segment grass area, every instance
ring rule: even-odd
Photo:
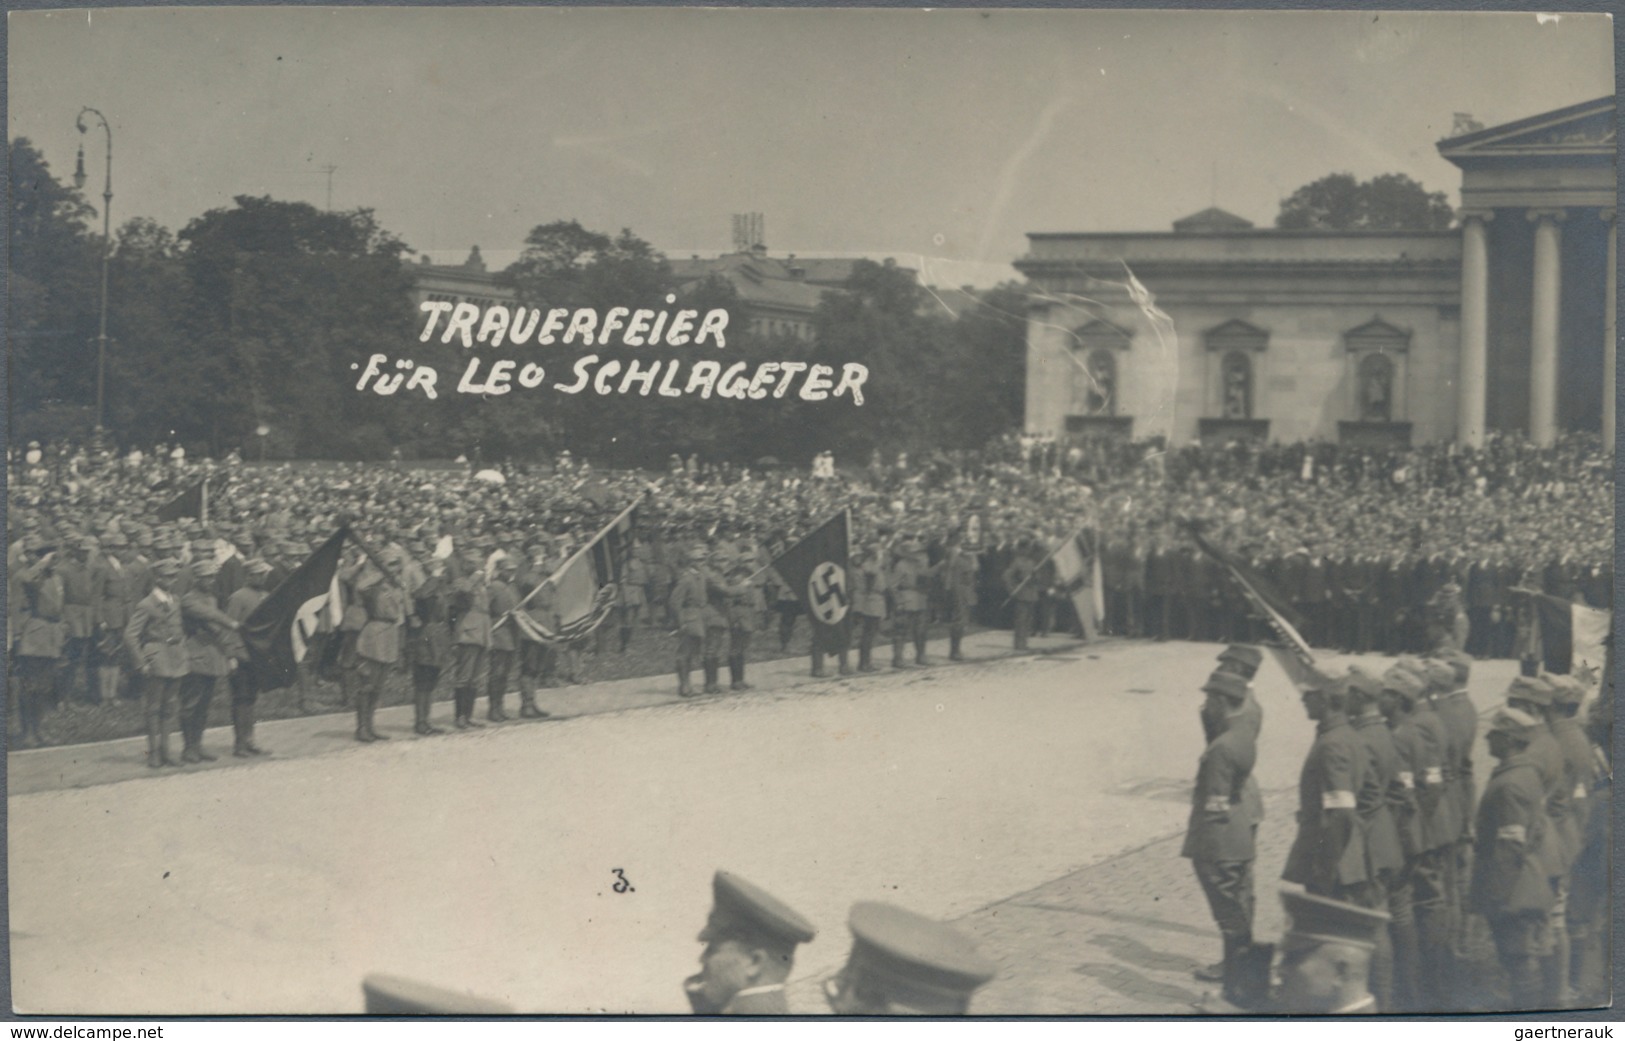
[[[602,629],[602,650],[596,632],[582,642],[578,670],[579,682],[590,683],[660,675],[672,676],[672,688],[676,687],[674,672],[677,641],[667,628],[638,627],[626,652],[619,652],[619,630],[607,626]],[[140,699],[121,696],[111,702],[93,705],[72,699],[47,711],[40,727],[44,745],[69,745],[138,736],[145,732]],[[346,710],[337,679],[319,681],[314,697],[301,706],[295,687],[261,692],[257,704],[257,718],[262,721],[332,713]],[[762,662],[810,656],[810,630],[805,619],[797,619],[787,650],[780,647],[776,622],[754,633],[747,661]],[[379,706],[411,704],[410,675],[403,670],[390,675]],[[211,702],[208,726],[230,726],[230,697],[223,689]],[[890,661],[889,639],[883,633],[874,650],[877,662]],[[946,624],[927,627],[931,639],[947,637]],[[449,700],[451,692],[444,675],[435,700]],[[8,722],[10,748],[18,747],[16,723]],[[693,677],[697,689],[704,681],[697,663]],[[728,685],[726,661],[722,662],[721,683]],[[512,698],[506,708],[511,716],[518,708]],[[485,711],[483,693],[477,711],[482,717]],[[517,688],[517,675],[510,687]]]

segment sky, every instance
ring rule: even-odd
[[[64,181],[84,140],[89,194],[100,205],[104,142],[99,129],[81,139],[74,120],[83,105],[103,111],[114,131],[113,223],[146,216],[173,229],[243,193],[327,204],[339,209],[371,207],[386,228],[441,263],[460,259],[477,243],[494,268],[514,259],[530,227],[564,218],[605,232],[628,228],[672,257],[729,251],[732,213],[762,212],[772,254],[894,256],[937,285],[989,285],[1011,278],[1029,232],[1168,230],[1174,220],[1215,204],[1266,227],[1292,190],[1331,172],[1407,174],[1456,201],[1460,175],[1434,148],[1464,112],[1488,126],[1614,93],[1611,22],[1604,16],[1473,13],[409,8],[132,8],[9,14],[9,136],[30,138]]]

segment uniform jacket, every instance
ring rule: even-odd
[[[922,554],[900,557],[892,566],[889,578],[889,585],[895,608],[899,612],[924,610],[927,606],[929,569]],[[1036,601],[1039,591],[1036,583],[1030,583],[1024,594],[1030,594],[1032,600]]]
[[[1546,814],[1549,824],[1540,851],[1551,877],[1567,875],[1578,852],[1581,838],[1572,815],[1572,794],[1578,781],[1561,746],[1549,727],[1543,725],[1537,729],[1524,755],[1539,773],[1546,795]]]
[[[855,569],[855,585],[853,605],[854,613],[879,619],[886,618],[886,575],[877,556],[871,555]]]
[[[453,586],[454,601],[460,609],[452,641],[458,645],[469,645],[490,648],[492,640],[491,590],[482,571],[476,570],[473,574],[457,579]]]
[[[779,986],[771,989],[765,988],[747,988],[755,992],[737,994],[720,1012],[724,1015],[785,1016],[790,1014],[783,987]]]
[[[357,637],[356,652],[362,659],[393,665],[400,660],[402,645],[402,627],[407,615],[407,600],[405,592],[388,581],[375,584],[366,597],[367,620]]]
[[[513,585],[498,579],[493,579],[488,584],[490,599],[489,613],[493,626],[490,646],[492,650],[513,651],[517,648],[517,630],[512,622],[495,625],[503,616],[518,606],[520,597]]]
[[[240,624],[270,595],[266,589],[256,589],[246,585],[232,593],[226,602],[224,610],[227,615]]]
[[[1341,886],[1368,881],[1365,835],[1357,813],[1357,795],[1367,782],[1368,749],[1342,715],[1333,715],[1319,724],[1318,734],[1301,771],[1297,834],[1281,878],[1302,884],[1313,893],[1326,894]]]
[[[1526,751],[1507,757],[1493,772],[1482,796],[1477,817],[1475,855],[1469,898],[1469,908],[1491,917],[1548,910],[1555,899],[1539,849],[1543,832],[1549,828],[1544,809],[1546,799],[1540,773]]]
[[[57,658],[61,656],[65,637],[63,582],[59,575],[48,571],[48,565],[42,562],[23,571],[20,577],[27,609],[18,637],[16,653],[22,656]]]
[[[124,633],[125,647],[143,674],[165,679],[179,679],[188,674],[188,660],[180,601],[175,595],[155,588],[134,607]]]
[[[95,608],[95,623],[107,629],[121,632],[135,603],[147,592],[140,585],[141,576],[129,565],[110,557],[103,557],[92,571],[92,592]]]
[[[693,637],[703,637],[706,627],[707,596],[708,584],[705,574],[700,569],[690,567],[681,573],[672,591],[669,601],[669,608],[682,634]]]
[[[412,615],[408,622],[407,641],[413,664],[443,668],[450,660],[452,653],[452,639],[447,610],[447,599],[450,583],[444,574],[430,577],[414,592],[412,599]]]
[[[1437,850],[1454,843],[1462,832],[1450,783],[1450,768],[1453,746],[1443,723],[1426,700],[1419,702],[1409,718],[1419,734],[1424,750],[1425,765],[1414,778],[1421,812],[1424,850]]]
[[[1421,733],[1409,716],[1396,718],[1390,728],[1395,754],[1395,774],[1389,785],[1388,799],[1405,857],[1411,859],[1425,850],[1422,810],[1419,805],[1416,779],[1425,775],[1428,768],[1438,766]]]
[[[58,565],[57,572],[63,584],[63,620],[67,638],[81,638],[91,636],[96,616],[96,601],[93,579],[93,568],[90,562],[67,561]]]
[[[1210,742],[1199,761],[1188,827],[1181,855],[1190,859],[1212,862],[1248,861],[1254,859],[1254,819],[1247,806],[1246,790],[1256,758],[1256,745],[1251,730],[1245,725],[1237,727],[1232,719],[1231,725]]]
[[[945,592],[951,605],[969,608],[977,604],[978,563],[974,554],[961,550],[946,557],[942,573]]]
[[[1591,811],[1590,800],[1592,787],[1598,776],[1598,770],[1591,746],[1578,719],[1570,717],[1559,717],[1551,722],[1550,727],[1564,754],[1570,773],[1575,782],[1570,793],[1569,814],[1572,830],[1577,838],[1576,852],[1585,845]]]
[[[647,590],[650,580],[650,569],[638,556],[632,556],[623,566],[618,591],[618,601],[622,606],[639,607],[646,605],[648,597]]]
[[[1464,689],[1435,699],[1435,713],[1446,728],[1455,758],[1449,773],[1451,790],[1455,803],[1455,810],[1463,838],[1469,836],[1475,808],[1476,788],[1473,772],[1473,748],[1477,739],[1478,721],[1477,711]]]
[[[231,674],[231,660],[245,657],[240,642],[230,624],[232,620],[219,607],[213,596],[212,583],[198,583],[180,597],[181,610],[189,674],[217,678]]]
[[[759,584],[745,580],[749,577],[749,572],[740,572],[738,576],[740,580],[730,586],[734,591],[728,599],[727,614],[729,627],[736,630],[753,631],[757,628],[765,610],[765,599]]]
[[[1397,874],[1404,868],[1405,856],[1396,822],[1389,799],[1391,787],[1398,775],[1398,753],[1385,719],[1376,713],[1360,717],[1352,725],[1369,752],[1369,776],[1367,782],[1357,794],[1358,811],[1366,831],[1370,869],[1372,873],[1387,872]]]

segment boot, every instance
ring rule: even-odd
[[[624,653],[628,650],[633,634],[633,630],[629,627],[623,627],[619,630],[620,638],[620,653]]]
[[[148,750],[147,761],[148,767],[152,769],[161,768],[164,764],[159,754],[157,736],[149,732],[147,736],[147,746]]]
[[[109,667],[103,666],[97,670],[101,699],[104,704],[110,704],[117,700],[119,669],[115,667]]]
[[[961,644],[962,637],[957,634],[950,634],[950,649],[949,660],[954,661],[962,661]]]
[[[375,689],[362,696],[366,699],[365,724],[368,736],[371,741],[379,741],[390,740],[387,736],[379,734],[376,730],[374,725],[375,713],[381,693]]]
[[[703,662],[705,681],[703,692],[707,694],[721,694],[719,683],[720,663],[714,659],[710,659]]]
[[[342,668],[339,670],[340,692],[340,707],[350,707],[354,694],[354,670]]]
[[[677,670],[677,674],[679,681],[679,696],[685,698],[695,696],[691,685],[689,665],[680,664]]]
[[[167,720],[159,723],[158,740],[158,753],[160,765],[173,767],[180,765],[176,760],[172,759],[169,753],[169,732]]]
[[[1255,944],[1245,937],[1238,937],[1233,940],[1234,948],[1229,959],[1230,967],[1224,989],[1225,1000],[1242,1009],[1257,1010],[1266,1007],[1270,998],[1271,968],[1275,949],[1273,944]]]
[[[254,732],[256,721],[256,707],[254,703],[246,703],[240,706],[243,723],[243,748],[251,756],[268,755],[268,751],[256,745],[254,741]]]
[[[231,711],[233,731],[233,747],[232,756],[237,757],[245,757],[249,755],[244,746],[245,740],[245,730],[242,710],[244,706],[234,703],[231,707]]]
[[[487,718],[492,722],[500,723],[508,720],[504,710],[505,693],[500,692],[493,687],[488,698],[488,713]]]
[[[370,728],[367,711],[367,693],[363,690],[355,699],[356,725],[355,740],[362,743],[370,743],[373,739],[369,732]]]
[[[745,681],[745,661],[743,657],[730,658],[730,675],[732,679],[731,689],[735,691],[747,691],[753,689],[751,685]]]
[[[521,718],[547,718],[548,714],[540,709],[536,704],[534,690],[528,680],[522,680],[520,689],[521,703],[519,714]]]
[[[460,730],[467,729],[468,725],[467,712],[465,708],[465,688],[458,687],[454,689],[454,726]]]
[[[842,676],[847,676],[851,674],[851,670],[848,652],[842,649],[838,656],[838,674]]]
[[[212,762],[217,761],[217,757],[207,752],[202,745],[207,719],[207,701],[199,706],[197,713],[192,725],[194,752],[200,762]]]

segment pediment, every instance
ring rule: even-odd
[[[1519,157],[1535,155],[1614,154],[1617,134],[1616,100],[1611,96],[1443,140],[1437,145],[1441,155],[1453,161],[1498,157]]]
[[[1134,336],[1133,331],[1102,319],[1095,319],[1073,330],[1075,350],[1086,351],[1101,348],[1126,349],[1130,347]]]
[[[1241,349],[1262,351],[1267,345],[1269,335],[1268,331],[1241,319],[1232,319],[1208,330],[1203,334],[1207,349],[1214,351]]]
[[[1344,333],[1346,347],[1351,350],[1408,350],[1412,333],[1410,329],[1393,325],[1383,320],[1378,316],[1374,316],[1371,320]]]

